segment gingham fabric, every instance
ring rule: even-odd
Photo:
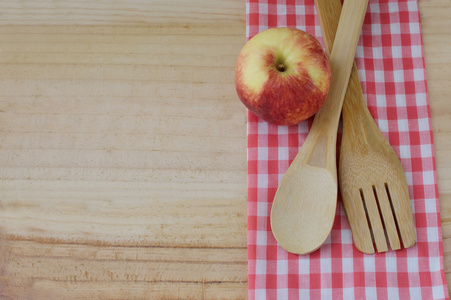
[[[442,239],[433,143],[418,4],[416,0],[385,1],[379,0],[370,0],[356,55],[359,74],[369,109],[383,133],[400,157],[407,176],[417,235],[417,244],[411,248],[370,255],[363,254],[353,246],[350,228],[340,198],[338,203],[334,225],[330,236],[320,249],[308,255],[296,255],[288,253],[278,245],[271,231],[269,216],[273,200],[278,184],[306,138],[312,119],[290,127],[270,125],[248,111],[248,277],[249,299],[429,299],[449,299],[448,290],[444,273]],[[270,27],[295,27],[311,33],[322,42],[321,31],[313,0],[246,0],[247,18],[247,39]]]

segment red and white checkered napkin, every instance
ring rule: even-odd
[[[406,173],[414,214],[418,242],[412,248],[371,255],[362,254],[353,245],[351,232],[340,198],[338,203],[335,222],[330,236],[320,249],[308,255],[295,255],[288,253],[278,245],[271,231],[269,217],[274,195],[281,179],[306,138],[312,119],[293,127],[274,126],[264,122],[248,111],[248,221],[249,299],[449,299],[444,271],[442,240],[435,164],[419,12],[417,0],[370,0],[356,56],[359,74],[369,109],[384,134],[400,157]],[[320,27],[313,0],[246,0],[248,38],[270,27],[296,27],[312,34],[322,41]]]

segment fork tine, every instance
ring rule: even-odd
[[[383,184],[378,184],[373,187],[374,193],[378,196],[376,196],[384,223],[391,250],[397,250],[401,248],[400,241],[398,235],[398,228],[395,222],[390,202],[385,185]]]
[[[353,189],[345,188],[340,192],[342,193],[343,205],[345,209],[346,213],[351,229],[354,243],[357,249],[363,253],[372,254],[375,252],[373,244],[373,241],[370,230],[366,211],[360,191],[357,189]]]
[[[404,248],[412,247],[415,243],[416,237],[415,229],[410,202],[410,198],[407,183],[399,182],[391,182],[386,185],[386,189],[391,203],[393,208],[393,212],[397,222],[402,241]]]
[[[362,192],[368,215],[371,227],[373,233],[374,241],[376,248],[378,252],[383,252],[388,251],[386,238],[383,226],[381,220],[379,211],[374,193],[371,186],[369,187],[362,188]]]

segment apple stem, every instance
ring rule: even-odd
[[[281,72],[284,72],[285,70],[285,66],[282,64],[278,64],[277,66],[277,70]]]

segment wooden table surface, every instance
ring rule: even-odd
[[[0,299],[7,299],[243,299],[247,298],[247,258],[246,111],[236,96],[233,81],[236,56],[245,42],[245,0],[145,1],[90,1],[62,0],[56,1],[6,0],[0,3]],[[451,280],[451,104],[448,98],[451,93],[451,33],[451,2],[443,0],[421,0],[420,4],[434,138],[444,243],[446,277]]]

